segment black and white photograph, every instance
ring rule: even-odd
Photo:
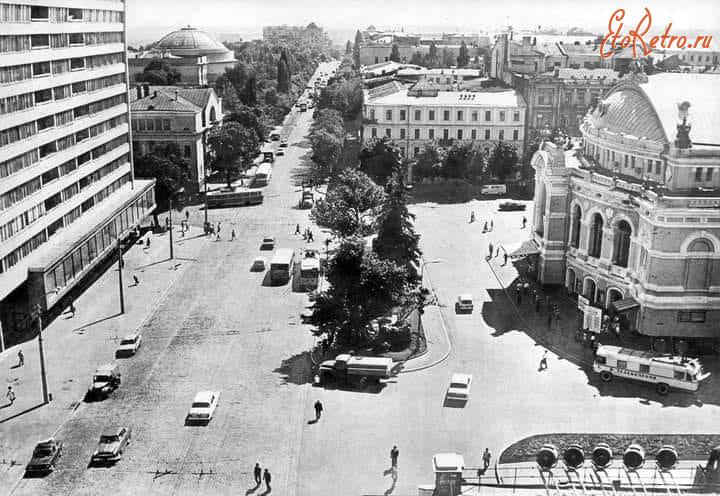
[[[629,496],[720,495],[720,3],[714,0],[641,2],[488,0],[0,0],[0,390],[0,496]]]

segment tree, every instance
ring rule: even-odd
[[[168,209],[170,196],[189,181],[189,162],[183,158],[181,150],[176,143],[170,143],[164,147],[155,149],[149,154],[134,157],[134,169],[137,177],[156,178],[155,197],[158,208],[154,213],[155,225],[159,225],[156,212]],[[182,203],[175,203],[176,207],[181,207]]]
[[[344,125],[342,116],[340,112],[336,110],[328,108],[323,108],[318,111],[312,126],[312,129],[323,129],[340,138],[344,137]]]
[[[463,179],[466,177],[468,165],[472,151],[472,145],[468,144],[459,144],[450,147],[443,161],[442,169],[442,173],[444,177]]]
[[[463,67],[468,65],[469,61],[469,57],[468,50],[467,46],[463,40],[459,50],[459,54],[457,58],[457,63],[458,67]]]
[[[409,64],[420,65],[425,65],[425,61],[422,53],[418,51],[415,51],[411,57]]]
[[[317,201],[310,214],[311,219],[320,226],[329,229],[336,237],[344,237],[356,235],[366,235],[372,231],[376,216],[385,196],[383,190],[372,181],[366,174],[354,169],[346,169],[337,177],[336,181],[329,190],[325,198]]]
[[[391,175],[396,166],[400,163],[399,152],[388,138],[376,139],[371,140],[363,147],[359,155],[360,169],[373,179],[377,184],[384,185],[387,180]]]
[[[488,165],[490,173],[497,177],[500,181],[504,181],[504,180],[510,171],[518,162],[518,155],[516,147],[506,142],[499,142],[493,151],[488,161]]]
[[[224,110],[229,111],[233,111],[242,105],[240,101],[239,96],[235,88],[230,81],[225,78],[225,75],[220,75],[216,81],[216,86],[215,86],[218,97],[222,99],[222,105]]]
[[[277,65],[277,90],[281,93],[288,93],[290,88],[290,76],[286,61],[282,58],[279,58]]]
[[[328,108],[338,110],[349,120],[354,120],[361,111],[363,102],[363,96],[362,85],[358,79],[347,81],[335,81],[323,89],[318,100],[318,109]]]
[[[309,136],[313,152],[312,160],[319,166],[316,172],[318,178],[328,177],[333,170],[342,153],[343,143],[342,139],[324,129],[316,129]]]
[[[360,344],[363,339],[363,331],[372,319],[384,314],[404,301],[406,297],[406,271],[389,260],[382,260],[373,253],[365,251],[363,238],[352,237],[343,240],[328,265],[327,275],[328,289],[317,296],[312,308],[313,312],[308,321],[319,328],[315,334],[328,336],[330,342],[338,342],[344,344]]]
[[[358,29],[356,32],[354,45],[353,46],[353,60],[355,69],[359,69],[361,65],[360,54],[360,49],[363,38],[361,33]]]
[[[350,40],[347,40],[346,46],[345,49],[345,53],[346,55],[350,55],[352,52],[352,44]]]
[[[448,48],[443,48],[442,55],[442,66],[445,67],[450,67],[454,65],[456,61],[452,51],[447,49]]]
[[[255,74],[250,74],[246,81],[242,92],[240,92],[240,98],[243,103],[248,106],[255,106],[257,103],[257,78]]]
[[[260,141],[255,130],[246,127],[236,122],[228,122],[221,126],[213,126],[208,135],[208,139],[213,169],[221,171],[225,174],[227,186],[231,187],[232,178],[248,166],[260,151]]]
[[[428,67],[435,67],[439,65],[439,59],[436,45],[432,40],[429,47],[428,56]]]
[[[389,57],[390,61],[399,62],[401,61],[399,49],[398,45],[395,42],[392,46],[390,55]]]
[[[407,282],[412,282],[417,275],[416,267],[420,264],[419,236],[414,229],[414,214],[410,213],[407,207],[409,196],[405,182],[402,167],[398,164],[393,170],[385,188],[386,196],[377,220],[378,234],[374,244],[374,249],[380,258],[390,260],[399,266],[406,268],[406,273],[411,279]]]
[[[428,143],[425,146],[416,157],[416,161],[413,167],[413,175],[419,177],[435,177],[439,175],[442,168],[442,164],[445,155],[443,149],[438,147],[436,143]]]
[[[154,85],[174,85],[181,81],[181,74],[164,60],[160,58],[152,58],[143,69],[143,73],[137,76],[136,79],[140,82],[145,82]]]
[[[261,121],[262,113],[256,108],[242,106],[224,116],[224,122],[234,122],[239,124],[246,128],[251,129],[256,133],[259,142],[263,142],[267,135],[267,126]]]

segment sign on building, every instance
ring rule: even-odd
[[[600,333],[601,329],[602,321],[602,316],[603,312],[601,308],[594,307],[587,305],[584,310],[583,328],[590,330],[591,332]]]
[[[584,312],[585,308],[589,305],[589,299],[581,295],[578,295],[578,309],[582,312]]]

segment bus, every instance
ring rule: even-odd
[[[294,250],[287,248],[282,248],[277,250],[270,263],[270,276],[272,284],[283,284],[289,281],[293,270],[294,256]]]
[[[645,351],[636,350],[607,345],[602,345],[598,347],[593,365],[593,370],[600,375],[600,379],[604,382],[609,382],[615,376],[647,382],[654,383],[659,394],[666,395],[671,387],[691,391],[696,391],[700,382],[709,377],[710,373],[705,373],[699,360]]]
[[[309,290],[317,289],[318,285],[320,270],[320,259],[317,251],[313,250],[305,250],[304,255],[300,262],[300,276],[299,285],[301,289]]]
[[[260,164],[255,172],[253,183],[255,187],[268,185],[272,176],[272,167],[270,163],[266,162]]]
[[[261,204],[263,201],[263,196],[262,191],[243,188],[235,188],[231,189],[224,188],[206,193],[206,200],[208,208],[235,206],[245,206]]]

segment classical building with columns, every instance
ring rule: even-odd
[[[613,88],[586,117],[581,127],[583,141],[570,151],[560,144],[545,142],[531,160],[536,172],[536,199],[533,217],[533,238],[539,247],[537,275],[542,283],[561,284],[572,294],[585,296],[592,304],[621,314],[625,326],[651,338],[651,345],[666,349],[682,340],[715,347],[720,345],[720,204],[720,101],[717,96],[718,75],[669,74],[631,75]]]

